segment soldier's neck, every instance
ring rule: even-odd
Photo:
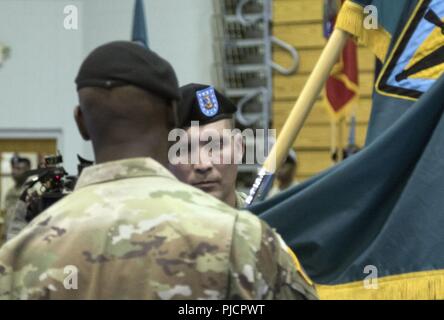
[[[94,147],[95,159],[97,164],[103,163],[105,162],[114,161],[132,158],[149,157],[155,160],[164,166],[166,166],[168,162],[167,156],[168,150],[166,144],[160,144],[155,146],[151,146],[144,144],[126,142],[128,143],[121,143],[109,144],[98,147]]]
[[[234,208],[236,208],[236,195],[234,191],[233,189],[233,191],[229,193],[229,194],[225,200],[224,202],[230,206]]]

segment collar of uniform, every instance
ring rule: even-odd
[[[176,179],[166,168],[156,161],[150,158],[132,158],[122,160],[112,161],[101,164],[91,166],[84,169],[77,182],[75,188],[76,190],[83,187],[94,184],[123,179],[139,177],[157,176],[161,176],[169,178]]]
[[[241,209],[245,208],[247,195],[244,193],[243,192],[235,191],[236,201],[236,207],[237,209]]]

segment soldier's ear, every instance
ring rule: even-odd
[[[84,140],[88,141],[90,140],[90,136],[86,127],[82,111],[81,110],[80,106],[76,106],[74,110],[74,117],[79,131],[81,135]]]

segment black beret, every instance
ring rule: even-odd
[[[172,67],[169,63],[154,52],[134,42],[124,41],[115,41],[103,45],[93,50],[83,62],[76,79],[77,90],[86,87],[99,87],[109,89],[120,86],[133,85],[169,100],[180,100],[180,94],[176,75]]]
[[[200,126],[217,121],[222,119],[231,118],[237,110],[236,105],[226,97],[210,85],[198,84],[192,83],[187,85],[180,87],[181,98],[182,98],[178,108],[180,127],[189,127],[192,121],[199,121]]]

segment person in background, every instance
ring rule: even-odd
[[[295,181],[295,177],[297,170],[297,161],[296,152],[292,149],[291,149],[284,163],[278,170],[276,175],[276,179],[274,184],[268,195],[268,198],[272,197],[277,194],[289,188],[298,184],[296,180]]]
[[[26,172],[31,169],[31,163],[29,159],[18,155],[14,155],[10,160],[12,178],[14,181],[14,186],[9,189],[6,194],[5,199],[5,213],[1,220],[3,220],[3,229],[5,234],[7,229],[13,215],[22,190],[22,186],[25,181],[27,177]],[[4,238],[3,234],[0,240],[0,245]]]

